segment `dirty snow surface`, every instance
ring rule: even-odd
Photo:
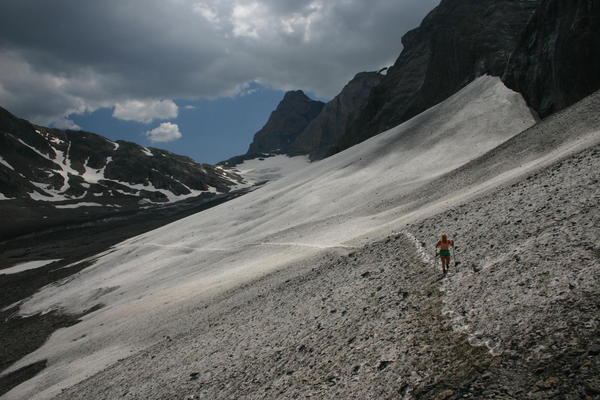
[[[12,366],[7,373],[46,358],[48,368],[3,396],[7,399],[137,398],[452,398],[547,398],[562,392],[579,399],[597,389],[598,338],[598,222],[600,147],[599,95],[595,95],[537,125],[521,97],[493,77],[482,77],[449,99],[405,123],[334,156],[308,166],[237,199],[131,239],[98,256],[94,264],[64,282],[46,287],[20,305],[23,316],[58,308],[75,314],[102,304],[76,325],[56,331],[45,345]],[[443,280],[431,261],[432,247],[441,228],[456,236],[460,264]]]

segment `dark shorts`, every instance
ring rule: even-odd
[[[450,257],[451,255],[450,250],[440,250],[440,257]]]

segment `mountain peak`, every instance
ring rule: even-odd
[[[325,103],[311,99],[301,90],[287,91],[275,110],[273,111],[264,127],[256,133],[247,153],[249,155],[263,153],[287,153],[290,147],[295,140],[315,117],[321,112]]]
[[[303,99],[312,100],[302,91],[304,90],[289,90],[291,91],[287,91],[284,95],[283,101],[287,100],[296,99]]]
[[[355,113],[361,110],[368,98],[372,88],[379,84],[384,76],[378,72],[358,72],[334,99],[327,103],[321,112],[295,140],[291,149],[291,154],[310,154],[311,159],[321,159],[331,154],[337,141],[344,133]]]

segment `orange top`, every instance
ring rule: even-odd
[[[439,247],[443,250],[449,250],[449,246],[454,246],[454,241],[450,240],[449,240],[444,243],[440,240],[439,240],[436,245],[436,248]]]

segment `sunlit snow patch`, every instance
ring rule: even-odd
[[[70,204],[58,205],[54,205],[55,208],[66,209],[84,207],[99,207],[103,206],[103,205],[99,203],[87,202],[79,202],[81,203]]]
[[[0,164],[1,164],[14,171],[14,168],[0,156]]]
[[[300,156],[290,157],[286,155],[275,155],[277,156],[254,158],[256,159],[246,160],[234,168],[234,172],[238,172],[248,183],[252,184],[267,181],[273,181],[285,177],[302,170],[310,164],[309,156]]]
[[[0,269],[0,275],[7,274],[13,274],[21,272],[32,269],[40,268],[41,267],[60,260],[61,259],[54,259],[50,260],[46,260],[32,261],[21,263],[9,268],[4,269]]]

